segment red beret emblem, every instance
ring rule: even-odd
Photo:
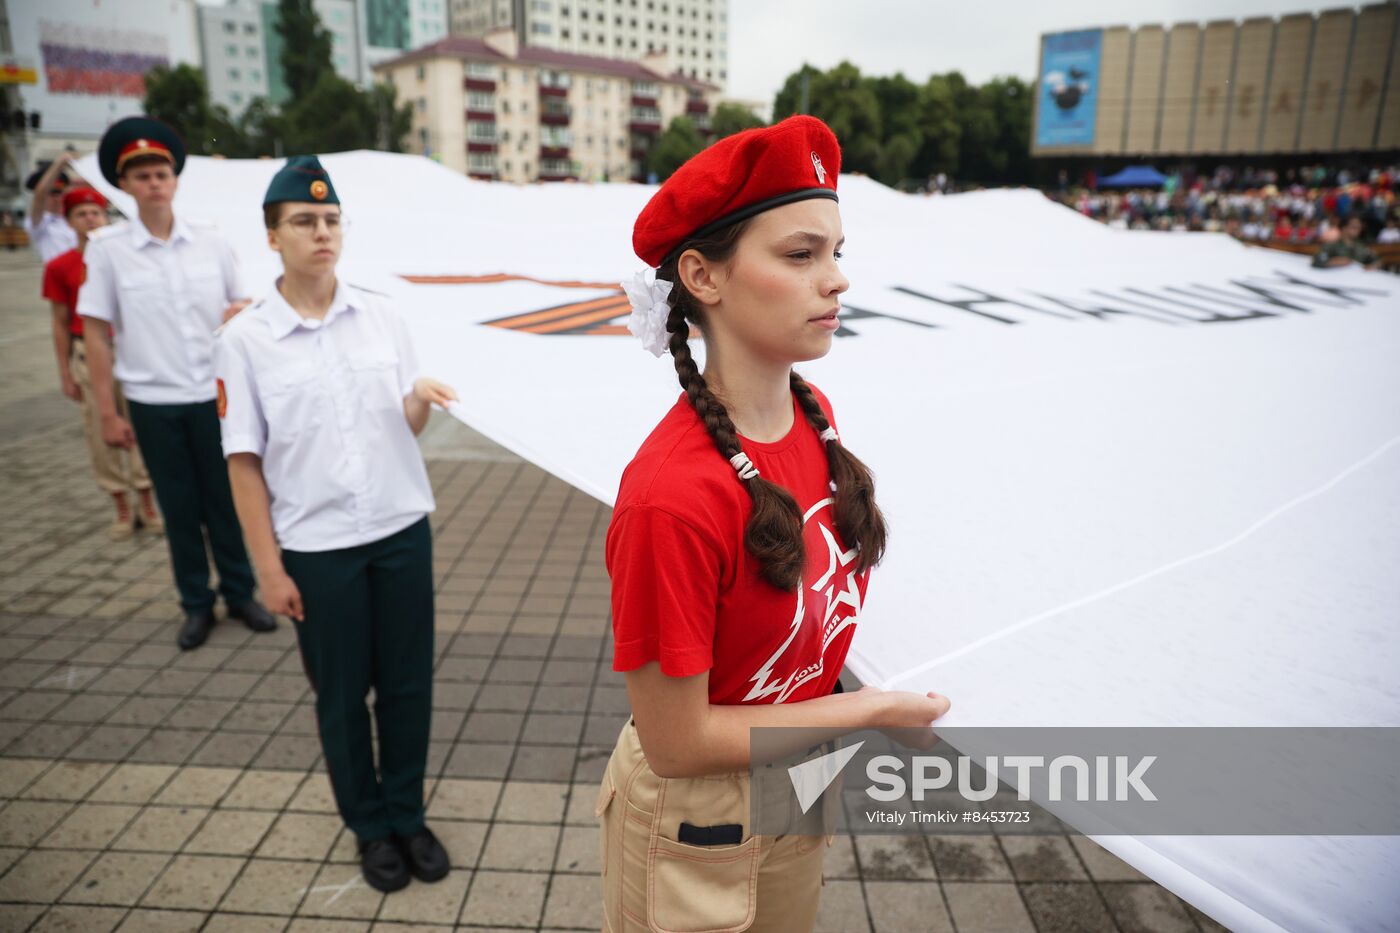
[[[826,171],[819,155],[815,151],[811,151],[811,159],[819,184],[825,184]]]

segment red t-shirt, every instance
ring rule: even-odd
[[[54,258],[45,265],[42,286],[42,297],[48,300],[65,304],[68,309],[68,328],[73,336],[83,336],[83,320],[76,312],[79,290],[85,278],[85,267],[82,252],[76,248]]]
[[[743,448],[763,476],[791,491],[803,513],[806,566],[799,593],[784,592],[761,579],[758,564],[744,548],[744,530],[752,508],[749,494],[728,462],[719,452],[684,394],[646,440],[624,473],[606,543],[606,560],[611,579],[616,671],[634,670],[656,659],[667,676],[686,677],[709,671],[709,702],[718,705],[793,702],[831,694],[841,671],[865,596],[869,573],[855,573],[855,550],[846,548],[835,529],[829,471],[824,446],[794,401],[795,424],[785,437],[769,444],[742,439]],[[817,391],[821,405],[831,419],[830,403]]]

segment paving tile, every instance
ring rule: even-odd
[[[22,797],[40,799],[75,801],[84,799],[107,775],[114,767],[108,762],[80,762],[60,761],[43,774],[42,780],[35,782],[23,792]]]
[[[451,819],[486,820],[492,819],[496,804],[502,792],[502,782],[486,780],[467,780],[444,777],[437,782],[427,808],[429,818],[441,817]]]
[[[116,928],[123,918],[125,910],[110,907],[62,906],[52,907],[32,929],[31,933],[109,933]]]
[[[154,799],[157,804],[177,805],[214,806],[241,775],[241,771],[228,768],[214,768],[193,766],[182,768]]]
[[[219,909],[224,911],[273,914],[288,916],[294,913],[321,867],[317,862],[256,859],[249,863],[219,904]]]
[[[289,924],[287,918],[258,916],[226,913],[215,913],[210,916],[200,933],[283,933]]]
[[[923,836],[884,836],[864,835],[855,837],[855,847],[864,879],[883,881],[922,879],[935,879],[937,876]]]
[[[294,918],[286,933],[364,933],[371,930],[371,924],[367,921],[358,921],[342,919],[331,919],[304,917]],[[451,928],[442,928],[449,931]]]
[[[560,829],[556,826],[504,823],[498,822],[493,824],[480,860],[480,866],[486,869],[547,871],[554,862]]]
[[[435,819],[430,824],[433,831],[448,853],[454,868],[475,868],[482,852],[489,824],[480,822]]]
[[[438,882],[425,885],[415,884],[403,893],[408,896],[396,896],[386,898],[377,918],[381,920],[452,924],[459,915],[473,874],[470,870],[456,869]]]
[[[548,876],[543,874],[532,874],[478,870],[460,916],[460,922],[476,925],[535,926],[540,922]]]
[[[131,752],[129,760],[139,762],[178,765],[186,763],[208,736],[207,732],[196,730],[182,730],[157,727],[152,730],[149,736]]]
[[[866,881],[864,885],[866,900],[876,933],[898,932],[917,930],[929,933],[952,933],[953,927],[937,884],[932,881]]]
[[[64,902],[122,905],[135,905],[170,861],[170,856],[164,855],[123,852],[107,852],[101,854],[63,897]]]
[[[0,902],[49,903],[55,902],[59,896],[85,869],[96,853],[64,850],[33,850],[20,858],[0,880]]]
[[[1018,887],[1039,933],[1093,933],[1113,931],[1117,929],[1094,886],[1088,883],[1022,883]]]
[[[385,900],[385,895],[372,889],[365,883],[357,865],[330,864],[323,866],[314,878],[298,910],[298,915],[372,920]],[[412,885],[408,891],[398,893],[398,897],[411,896],[415,892]]]
[[[1035,928],[1015,885],[1011,883],[944,882],[943,891],[959,933],[1035,933]]]
[[[1068,840],[1060,836],[1001,836],[1000,840],[1017,880],[1021,882],[1066,881],[1087,881],[1088,877]]]
[[[195,834],[186,844],[183,851],[197,854],[251,855],[255,851],[272,825],[276,814],[266,811],[220,809],[212,812]]]
[[[328,775],[321,773],[309,774],[286,807],[290,810],[333,814],[338,812]]]
[[[181,855],[174,858],[159,879],[142,899],[141,906],[196,909],[218,903],[243,867],[245,859],[211,856]]]
[[[123,804],[80,804],[39,842],[41,847],[72,849],[103,849],[124,830],[139,811],[138,806]],[[5,818],[0,813],[0,821]]]
[[[1083,836],[1075,835],[1068,839],[1085,865],[1089,874],[1095,881],[1106,882],[1120,882],[1147,881],[1146,876],[1094,841]]]
[[[570,747],[520,745],[517,749],[508,776],[513,780],[566,782],[573,779],[577,754],[576,748]]]
[[[268,738],[262,734],[223,732],[216,732],[208,737],[194,752],[188,759],[191,765],[210,766],[241,766],[256,759]]]
[[[827,880],[821,890],[817,921],[814,933],[867,933],[871,929],[860,881],[846,880]]]
[[[601,845],[599,829],[594,828],[567,826],[563,829],[559,843],[558,852],[553,866],[555,872],[581,873],[596,876],[601,870]]]
[[[27,930],[32,923],[48,909],[45,905],[0,904],[0,930],[13,931]]]
[[[944,881],[1013,881],[1012,870],[995,838],[990,835],[936,835],[927,837],[938,875]]]
[[[525,822],[558,823],[563,820],[570,785],[563,783],[533,782],[510,780],[504,783],[496,818],[502,820]]]
[[[219,806],[245,809],[282,810],[306,777],[303,772],[262,770],[247,770],[242,775],[220,802]]]
[[[175,807],[152,807],[144,808],[112,846],[117,849],[126,850],[173,853],[179,851],[204,819],[208,811],[201,808]]]
[[[600,925],[602,912],[601,890],[597,878],[572,875],[554,875],[551,880],[546,900],[543,924],[549,927],[580,928],[585,929]]]
[[[207,915],[203,912],[148,909],[138,909],[131,912],[117,929],[118,933],[197,933],[203,925]]]
[[[1130,883],[1104,883],[1098,887],[1121,933],[1192,933],[1196,927],[1182,900],[1154,883]]]
[[[70,803],[32,800],[17,800],[9,803],[0,810],[0,845],[9,846],[29,847],[34,845],[54,828],[73,809]]]
[[[337,816],[316,814],[284,813],[278,818],[257,851],[259,857],[320,860],[325,858],[342,827],[341,819]]]

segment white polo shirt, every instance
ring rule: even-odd
[[[211,401],[216,393],[212,361],[215,330],[221,326],[223,312],[230,302],[247,297],[234,252],[212,223],[181,220],[177,215],[169,241],[154,239],[138,218],[93,232],[85,251],[86,279],[79,292],[77,314],[104,320],[112,324],[116,356],[114,374],[128,399],[147,404],[181,404]]]
[[[436,507],[425,466],[403,407],[418,375],[416,357],[403,320],[384,297],[338,282],[331,308],[323,320],[301,318],[274,286],[268,297],[248,307],[218,333],[214,366],[219,381],[222,440],[225,457],[244,452],[259,455],[270,499],[274,533],[283,549],[314,552],[348,548],[380,540],[413,524]]]
[[[23,224],[31,246],[41,257],[42,262],[46,264],[57,256],[76,248],[78,244],[77,233],[67,222],[63,216],[45,211],[35,223],[31,215],[26,215]]]

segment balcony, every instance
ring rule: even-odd
[[[541,160],[555,159],[566,160],[570,159],[570,147],[567,145],[554,145],[542,143],[539,150],[539,156]]]
[[[659,119],[653,121],[649,118],[640,120],[636,119],[631,120],[628,124],[629,131],[637,135],[650,136],[655,136],[660,134],[662,128]]]
[[[468,171],[468,177],[475,180],[490,181],[496,180],[498,176],[495,172],[488,172]]]
[[[467,121],[474,122],[489,122],[494,123],[496,120],[496,115],[494,111],[488,110],[483,110],[467,109],[465,115]]]
[[[498,146],[497,140],[473,139],[467,142],[467,151],[470,153],[496,153]]]
[[[685,108],[685,112],[692,115],[701,114],[708,114],[710,111],[709,103],[703,98],[693,98],[688,100]]]
[[[631,98],[631,106],[654,109],[659,107],[657,96],[638,94],[634,93]]]
[[[497,85],[495,80],[486,78],[476,77],[468,77],[464,79],[464,89],[470,91],[495,92]]]
[[[566,109],[561,112],[556,110],[545,110],[540,113],[539,120],[541,124],[548,126],[565,126],[569,125],[571,117],[569,111]]]
[[[539,84],[539,96],[542,98],[567,98],[569,90],[567,86],[554,86]]]
[[[559,182],[576,180],[576,176],[570,171],[566,170],[541,169],[538,177],[540,182]]]

